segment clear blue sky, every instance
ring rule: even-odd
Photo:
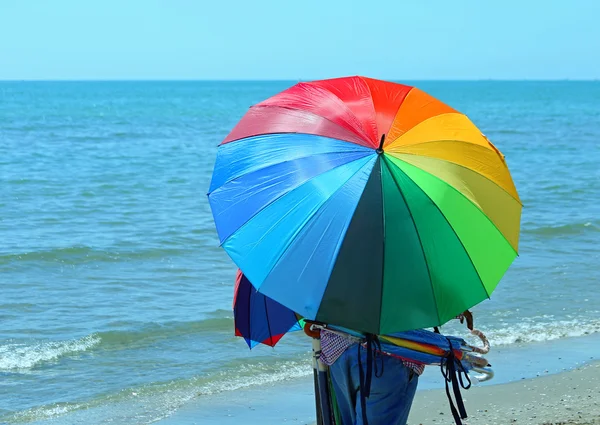
[[[393,0],[387,1],[323,0],[0,0],[0,79],[309,79],[358,74],[387,79],[600,79],[600,0]]]

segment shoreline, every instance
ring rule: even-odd
[[[600,425],[600,361],[596,361],[569,371],[502,384],[474,386],[470,389],[461,391],[469,419],[463,420],[464,425],[504,425],[508,424],[545,425]],[[282,424],[315,425],[314,401],[312,378],[274,384],[258,392],[247,389],[236,393],[221,393],[210,399],[206,398],[184,407],[171,416],[157,422],[163,425],[191,425],[228,424],[269,425]],[[444,388],[418,390],[407,425],[453,425],[454,423]]]
[[[595,355],[600,345],[600,334],[590,336],[543,342],[523,347],[499,347],[487,357],[494,366],[496,377],[487,383],[474,383],[471,389],[461,391],[469,418],[464,421],[464,425],[479,424],[499,424],[564,425],[569,424],[600,425],[600,405],[591,403],[600,401],[600,362]],[[289,423],[303,425],[315,423],[315,414],[312,376],[263,385],[196,398],[168,416],[158,421],[162,425],[183,425],[236,424],[263,425]],[[430,367],[422,377],[409,420],[409,425],[454,424],[441,377],[436,367]],[[566,405],[564,400],[571,402],[573,406]]]

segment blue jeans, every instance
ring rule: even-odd
[[[376,360],[379,364],[383,360],[383,373],[381,377],[376,377],[373,370],[370,395],[366,400],[366,410],[369,425],[405,425],[407,421],[418,383],[418,375],[404,365],[402,361],[390,356],[384,355]],[[330,367],[330,372],[335,393],[342,420],[342,425],[363,425],[362,410],[360,400],[360,382],[358,360],[358,349],[356,344],[347,349]],[[363,369],[366,375],[366,349],[361,347],[361,352]]]

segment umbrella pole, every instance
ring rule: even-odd
[[[317,360],[314,350],[313,352],[312,360],[313,368],[314,391],[315,399],[316,413],[317,421],[317,425],[323,425],[323,419],[320,401],[319,398],[319,378],[318,373],[319,375]]]
[[[321,350],[321,344],[319,339],[313,337],[312,341],[313,353],[313,367],[316,372],[317,379],[315,383],[315,395],[317,403],[317,415],[319,420],[319,412],[320,416],[321,422],[316,422],[320,425],[333,425],[331,411],[327,370],[327,366],[320,361],[319,358]]]

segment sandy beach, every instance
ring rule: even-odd
[[[469,424],[485,425],[524,424],[541,425],[586,424],[600,424],[600,363],[596,362],[568,372],[505,384],[475,387],[462,392],[469,417],[465,422]],[[409,425],[428,424],[454,424],[445,392],[441,390],[427,390],[418,392],[409,419]]]

